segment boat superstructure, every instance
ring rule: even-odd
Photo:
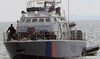
[[[63,10],[60,5],[61,1],[51,0],[30,0],[27,4],[27,9],[26,7],[27,12],[23,11],[21,12],[22,14],[22,16],[19,21],[17,21],[16,35],[16,39],[14,39],[8,40],[9,36],[9,34],[4,34],[4,43],[9,54],[12,59],[40,59],[60,59],[70,57],[77,57],[85,55],[86,49],[86,44],[85,37],[81,30],[71,30],[75,25],[75,23],[71,23],[69,24],[63,11]]]

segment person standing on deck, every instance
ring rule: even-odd
[[[8,28],[7,32],[7,34],[9,30],[10,31],[8,35],[8,40],[11,40],[11,38],[14,39],[16,38],[16,31],[13,26],[13,24],[10,24],[12,25]]]

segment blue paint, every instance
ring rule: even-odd
[[[52,42],[46,42],[45,45],[45,56],[52,56]]]

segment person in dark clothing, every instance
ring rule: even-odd
[[[60,17],[61,15],[61,11],[60,13],[61,8],[59,7],[57,7],[56,10],[56,15],[57,13]]]
[[[9,40],[11,40],[11,38],[14,39],[16,39],[16,31],[13,26],[13,24],[10,24],[12,25],[8,28],[7,32],[7,34],[9,30],[8,39]]]
[[[48,11],[50,14],[53,10],[54,12],[54,6],[50,6],[49,10]]]

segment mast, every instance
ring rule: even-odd
[[[68,24],[69,22],[69,0],[68,1]]]

